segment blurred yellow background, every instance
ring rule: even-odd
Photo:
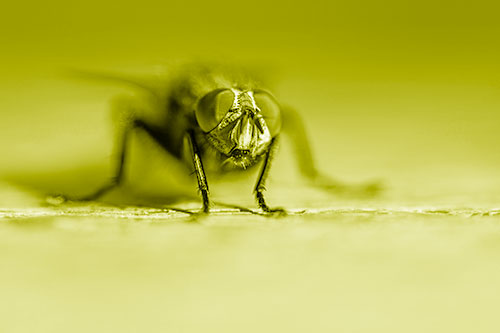
[[[2,224],[0,228],[0,291],[0,332],[65,332],[69,331],[170,332],[226,331],[347,332],[498,332],[494,310],[499,301],[498,222],[496,217],[472,217],[455,211],[468,208],[489,211],[500,206],[500,126],[499,3],[494,1],[308,1],[297,3],[281,1],[109,2],[91,0],[79,3],[56,1],[8,2],[0,11],[0,174],[15,185],[2,184],[0,193]],[[113,136],[109,100],[127,91],[124,87],[77,80],[66,73],[73,69],[152,74],[167,64],[193,60],[231,62],[255,67],[273,77],[279,99],[296,107],[303,115],[320,169],[338,179],[357,183],[380,178],[387,188],[379,198],[368,200],[338,198],[294,190],[295,173],[285,146],[272,175],[274,185],[268,188],[273,202],[282,206],[328,208],[392,208],[401,213],[385,215],[375,212],[298,217],[281,220],[224,216],[211,217],[198,224],[141,219],[57,217],[22,218],[9,216],[11,208],[40,208],[43,194],[15,190],[16,183],[34,189],[81,191],[92,189],[108,176]],[[406,207],[445,209],[440,216],[403,213]],[[254,205],[248,189],[248,205]]]
[[[1,171],[29,167],[53,169],[66,164],[78,164],[92,156],[104,161],[108,157],[112,140],[108,101],[121,90],[110,85],[77,81],[64,71],[73,69],[154,73],[158,66],[192,60],[231,62],[254,66],[274,77],[281,100],[301,110],[311,135],[318,163],[333,176],[343,179],[358,180],[369,178],[384,179],[392,187],[419,187],[423,196],[449,188],[449,193],[473,191],[493,195],[500,183],[497,167],[500,156],[494,147],[499,137],[498,107],[500,103],[499,45],[497,39],[500,26],[497,19],[499,6],[496,2],[480,1],[472,3],[461,1],[306,2],[294,4],[285,2],[203,2],[186,4],[182,2],[90,2],[71,4],[51,1],[20,4],[9,3],[1,13],[1,60],[2,79],[0,83],[2,119],[0,135],[2,158]]]

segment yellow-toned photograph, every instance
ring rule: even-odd
[[[0,332],[444,332],[498,332],[500,328],[495,313],[500,300],[500,154],[495,146],[500,140],[500,5],[492,1],[331,1],[293,2],[169,1],[66,3],[53,1],[4,4],[0,21]]]

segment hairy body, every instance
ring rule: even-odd
[[[209,66],[195,65],[185,67],[171,74],[165,79],[161,77],[149,80],[141,80],[109,75],[95,75],[101,78],[116,80],[138,88],[143,92],[147,102],[141,104],[127,103],[120,105],[124,116],[123,130],[118,143],[119,151],[119,158],[115,175],[109,183],[83,199],[93,201],[120,184],[123,180],[124,169],[127,159],[127,149],[130,133],[136,130],[144,131],[166,151],[194,169],[203,203],[203,212],[208,212],[210,205],[208,181],[205,170],[222,175],[229,172],[244,172],[255,165],[262,164],[254,191],[259,206],[265,213],[283,213],[285,209],[269,207],[264,198],[265,186],[278,140],[283,132],[295,148],[295,159],[301,172],[312,184],[331,191],[345,190],[347,187],[336,182],[316,170],[302,120],[294,110],[279,103],[266,87],[253,76],[242,70],[215,65]],[[377,188],[368,186],[362,191],[371,192]]]

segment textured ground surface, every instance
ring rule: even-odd
[[[372,208],[351,208],[364,203],[354,202],[342,208],[292,210],[290,216],[278,219],[237,212],[231,209],[216,209],[213,215],[201,218],[169,209],[75,204],[0,209],[0,291],[2,296],[0,332],[105,332],[109,331],[124,332],[235,332],[277,331],[286,332],[323,331],[364,332],[423,332],[497,332],[496,320],[500,291],[498,284],[500,277],[500,209]],[[377,206],[375,201],[364,206]]]

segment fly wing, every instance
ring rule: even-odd
[[[146,73],[146,72],[129,73],[111,72],[105,72],[89,70],[70,70],[66,71],[66,74],[74,78],[98,82],[117,84],[123,85],[140,90],[145,93],[150,95],[159,100],[164,100],[168,90],[168,77],[166,69],[160,69],[153,72]]]

